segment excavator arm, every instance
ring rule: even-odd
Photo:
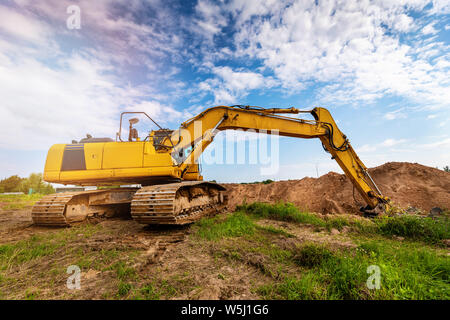
[[[268,109],[246,106],[218,106],[206,110],[181,125],[180,129],[175,131],[166,143],[168,145],[175,145],[171,153],[172,157],[184,174],[192,164],[196,163],[201,154],[212,141],[218,131],[233,129],[252,129],[258,132],[270,133],[275,132],[282,136],[311,139],[309,138],[319,138],[324,148],[339,165],[368,205],[362,211],[375,214],[381,211],[385,211],[385,206],[389,199],[383,196],[371,177],[366,167],[356,154],[347,137],[340,131],[328,110],[324,108],[315,108],[309,111],[302,111],[295,108],[281,109],[276,108]],[[313,116],[315,120],[310,120],[288,117],[281,114],[299,114],[308,113]]]

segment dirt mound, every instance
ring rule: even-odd
[[[279,181],[268,184],[224,184],[229,194],[229,208],[233,209],[245,200],[248,204],[255,201],[274,203],[281,201],[290,202],[304,210],[323,213],[344,213],[348,212],[355,213],[365,204],[362,198],[355,189],[353,198],[353,187],[346,175],[330,172],[318,178],[311,178],[307,177],[300,180]],[[384,195],[388,196],[395,204],[404,207],[412,206],[428,211],[433,207],[450,208],[450,173],[437,169],[414,163],[398,162],[390,162],[368,170]]]

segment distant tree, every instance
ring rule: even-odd
[[[40,173],[32,173],[29,177],[23,180],[20,187],[20,191],[25,192],[23,193],[28,193],[30,188],[33,190],[33,193],[38,193],[47,194],[55,192],[53,187],[51,184],[43,182],[42,174]]]
[[[446,172],[450,172],[450,168],[448,165],[444,167],[443,170]]]
[[[26,179],[18,177],[17,175],[13,175],[8,178],[0,180],[0,192],[16,192],[20,191],[20,189],[21,183]]]

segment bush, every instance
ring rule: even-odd
[[[21,183],[25,180],[25,178],[21,178],[16,175],[14,175],[7,178],[0,180],[0,193],[9,192],[17,192],[21,191],[20,188]]]
[[[408,215],[401,215],[403,216],[389,217],[380,217],[374,220],[378,227],[378,233],[385,235],[393,235],[407,237],[416,240],[432,243],[437,243],[444,239],[450,239],[450,226],[448,217],[442,217],[435,219],[428,217],[424,217]]]
[[[9,192],[22,192],[26,194],[28,193],[30,188],[33,190],[33,193],[47,194],[54,193],[55,191],[52,185],[44,182],[41,173],[33,173],[27,178],[21,178],[16,175],[10,177],[2,180],[0,180],[0,193]]]
[[[29,189],[32,189],[34,193],[48,194],[52,193],[56,192],[55,191],[51,184],[43,182],[43,178],[41,173],[32,173],[29,177],[23,180],[20,187],[20,191],[25,192],[23,193],[28,193]]]

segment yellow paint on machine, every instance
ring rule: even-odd
[[[53,145],[48,152],[44,173],[44,179],[49,182],[68,184],[88,185],[90,184],[95,185],[100,183],[105,184],[113,184],[131,182],[135,183],[153,177],[165,177],[179,179],[181,176],[181,169],[173,165],[172,159],[169,153],[158,153],[150,142],[107,142],[105,143],[84,143],[84,150],[86,166],[86,170],[76,170],[60,171],[66,145],[62,144]],[[198,173],[190,173],[190,178],[198,181]]]

